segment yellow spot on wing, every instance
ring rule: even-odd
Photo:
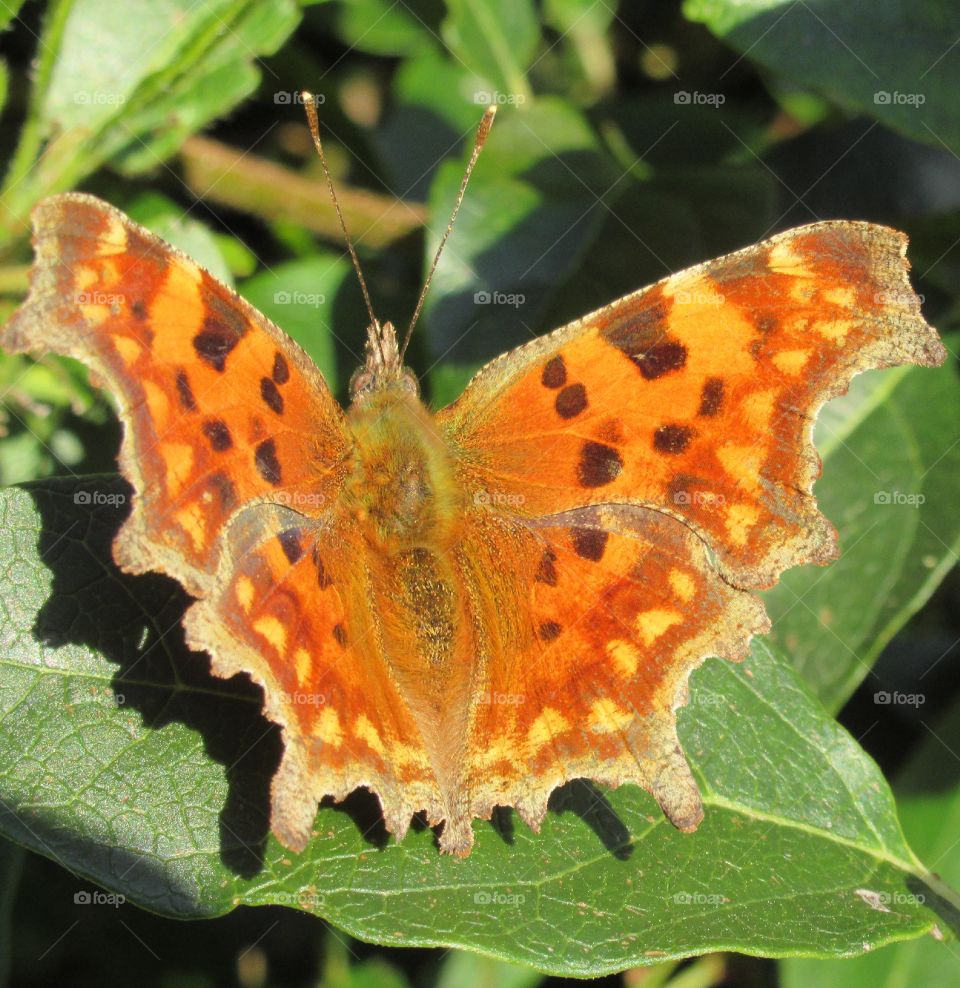
[[[112,215],[108,218],[107,228],[98,238],[101,245],[109,245],[110,250],[100,250],[101,257],[110,254],[119,254],[126,251],[128,243],[127,231],[122,221]]]
[[[425,768],[425,759],[422,750],[410,745],[397,742],[390,745],[390,757],[393,762],[400,766],[423,769]]]
[[[695,591],[695,584],[693,580],[689,575],[678,569],[672,569],[669,574],[669,583],[675,594],[684,602],[690,601],[694,595]]]
[[[310,677],[312,670],[312,658],[310,652],[303,648],[297,648],[294,654],[295,665],[298,682],[302,685],[308,685],[310,681]]]
[[[281,654],[285,653],[287,638],[286,630],[280,620],[271,615],[266,615],[253,622],[254,630],[265,638],[276,651]]]
[[[718,459],[726,472],[741,488],[749,489],[758,487],[760,469],[763,453],[754,446],[731,443],[727,443],[718,448],[716,454]]]
[[[731,540],[737,545],[741,546],[746,544],[750,528],[756,523],[760,516],[760,510],[753,505],[736,504],[730,506],[726,514],[726,527]]]
[[[611,698],[607,697],[596,700],[590,708],[589,723],[591,730],[598,733],[612,733],[621,731],[629,725],[633,719],[633,713],[618,705]]]
[[[808,270],[805,259],[795,252],[787,241],[776,244],[770,251],[768,257],[768,264],[772,271],[792,274],[802,277],[805,273],[808,277],[813,273]]]
[[[371,721],[364,714],[360,714],[357,719],[354,726],[354,733],[357,738],[367,743],[369,747],[379,755],[383,756],[385,751],[383,743],[377,730]]]
[[[318,718],[314,732],[314,736],[335,748],[339,748],[343,740],[343,734],[338,714],[332,707],[324,707]]]
[[[206,519],[201,504],[196,501],[177,511],[175,516],[177,521],[190,538],[195,550],[199,550],[204,547],[206,539]]]
[[[93,267],[86,265],[78,265],[73,268],[72,273],[75,288],[78,294],[82,293],[101,282],[101,278],[99,270]],[[82,299],[77,298],[75,301],[82,304]]]
[[[140,344],[136,339],[126,336],[117,333],[113,338],[114,344],[124,363],[129,367],[135,363],[139,358],[142,352],[142,348]]]
[[[546,707],[531,725],[527,733],[527,742],[531,747],[535,751],[552,742],[555,737],[569,729],[570,725],[560,712],[554,708]]]
[[[245,576],[240,576],[237,580],[235,590],[236,596],[243,610],[248,614],[251,608],[255,592],[253,583],[251,579]]]
[[[775,367],[783,373],[794,376],[800,373],[806,365],[812,353],[812,350],[791,350],[777,353],[772,357],[772,361]]]
[[[624,640],[614,639],[606,643],[606,651],[608,656],[613,662],[617,670],[626,677],[631,677],[636,673],[640,660],[640,654],[633,644]]]
[[[516,759],[516,746],[509,737],[499,737],[486,744],[480,753],[479,762],[484,767],[488,767],[500,762],[506,761],[513,765]]]
[[[672,626],[682,622],[682,614],[675,610],[661,609],[652,609],[639,614],[635,621],[635,628],[638,635],[646,645],[650,645]]]
[[[844,308],[851,309],[855,307],[856,301],[856,297],[854,289],[848,286],[839,285],[821,292],[821,297],[824,301]]]
[[[774,410],[777,392],[772,390],[751,393],[742,400],[742,408],[743,416],[751,426],[758,430],[764,430],[769,426]]]
[[[829,340],[838,342],[843,340],[857,325],[856,321],[852,319],[839,319],[830,321],[817,321],[813,323],[813,327],[818,334]]]
[[[181,491],[188,477],[193,465],[194,451],[190,445],[164,442],[157,447],[164,461],[165,471],[165,481],[168,494],[171,499],[175,498]]]
[[[169,399],[163,390],[152,380],[144,378],[142,384],[146,401],[153,423],[155,432],[160,436],[165,431],[169,416]]]

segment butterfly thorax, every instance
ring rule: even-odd
[[[442,551],[450,547],[457,538],[464,503],[450,450],[427,409],[401,380],[372,390],[351,406],[347,416],[353,442],[341,502],[358,523],[369,544],[390,556],[417,548]]]

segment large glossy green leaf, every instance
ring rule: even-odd
[[[960,706],[955,704],[939,722],[925,725],[926,739],[897,778],[894,786],[904,829],[912,844],[945,882],[960,883],[960,779]],[[783,988],[833,988],[840,983],[846,988],[909,988],[913,986],[946,986],[960,983],[960,958],[955,943],[944,944],[930,937],[901,944],[838,964],[824,960],[798,959],[787,961],[783,969]],[[884,908],[895,908],[896,902],[879,902]]]
[[[124,577],[109,562],[109,543],[123,513],[125,485],[92,477],[83,482],[50,481],[4,494],[0,519],[0,566],[7,586],[0,626],[0,796],[7,811],[0,820],[6,835],[148,908],[182,917],[213,916],[242,903],[299,905],[363,939],[392,944],[457,946],[551,972],[590,975],[717,949],[772,955],[852,953],[929,931],[945,908],[936,893],[952,897],[916,860],[901,836],[890,793],[877,767],[807,693],[800,679],[762,644],[740,668],[714,659],[693,677],[691,704],[680,713],[680,736],[702,787],[707,817],[696,835],[681,834],[668,825],[650,797],[632,786],[606,793],[580,782],[557,793],[539,837],[504,810],[493,823],[477,823],[477,848],[463,862],[439,856],[432,831],[417,827],[399,846],[386,838],[375,803],[360,796],[319,811],[314,842],[302,855],[291,855],[266,836],[268,785],[279,756],[277,732],[261,718],[258,692],[242,676],[225,683],[209,677],[205,657],[185,652],[179,627],[184,596],[164,577]],[[872,908],[877,895],[898,904],[887,913]]]
[[[333,316],[337,295],[345,278],[352,278],[352,269],[346,259],[334,253],[316,252],[311,257],[282,264],[253,276],[241,285],[241,292],[252,304],[273,320],[304,347],[330,383],[338,380],[332,333]],[[359,353],[356,362],[360,363]]]
[[[841,0],[821,0],[815,4],[790,0],[686,0],[684,11],[688,18],[705,23],[714,33],[743,54],[778,74],[825,94],[840,105],[875,117],[891,128],[923,142],[960,151],[960,121],[953,105],[960,79],[954,48],[960,28],[960,8],[948,3],[905,5],[896,0],[881,0],[868,4],[845,3]]]
[[[106,0],[61,0],[51,6],[47,26],[40,42],[42,68],[35,83],[34,107],[3,190],[9,226],[0,232],[8,238],[22,233],[19,224],[38,197],[73,186],[107,161],[131,174],[153,168],[176,150],[185,138],[256,89],[260,76],[255,57],[274,52],[299,23],[300,13],[294,0],[213,0],[199,4],[181,0],[131,0],[118,18],[116,5]],[[40,157],[41,141],[55,137]]]
[[[442,12],[442,3],[438,0],[414,0],[410,2],[396,3],[389,0],[342,0],[334,6],[336,30],[350,47],[375,54],[392,56],[407,55],[439,45],[435,25]]]
[[[447,0],[447,16],[442,26],[442,35],[454,57],[469,70],[485,79],[492,89],[486,91],[487,101],[513,103],[530,101],[532,95],[526,76],[526,71],[539,45],[540,35],[536,12],[531,0]]]
[[[830,710],[839,708],[868,673],[885,644],[924,603],[956,561],[960,545],[960,503],[956,495],[956,479],[960,472],[960,446],[957,442],[957,424],[960,420],[960,383],[953,360],[941,367],[872,373],[857,378],[848,395],[827,405],[818,423],[817,443],[824,460],[824,475],[815,488],[821,509],[839,530],[842,556],[825,570],[805,566],[786,573],[779,585],[765,596],[774,623],[773,638]],[[950,337],[947,345],[956,350],[957,337]]]
[[[477,364],[529,339],[548,300],[592,240],[611,205],[603,194],[616,184],[618,173],[600,149],[584,117],[561,101],[545,98],[522,112],[506,112],[497,121],[475,171],[454,232],[441,259],[424,314],[424,330],[430,357],[437,363],[430,375],[437,403],[453,400]],[[450,160],[442,165],[430,191],[430,239],[426,253],[431,258],[453,204],[464,168]]]

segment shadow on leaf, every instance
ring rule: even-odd
[[[283,753],[279,730],[261,715],[262,693],[245,675],[221,681],[210,673],[208,657],[186,648],[180,619],[191,600],[175,582],[159,574],[133,576],[120,572],[112,562],[111,543],[127,512],[131,488],[117,477],[44,481],[28,488],[43,521],[39,550],[53,577],[52,593],[36,616],[35,635],[53,648],[73,643],[94,650],[119,666],[112,683],[118,707],[137,709],[147,727],[157,730],[177,721],[201,734],[206,755],[225,767],[230,793],[220,815],[221,854],[225,865],[247,878],[261,869],[269,826],[269,783]]]

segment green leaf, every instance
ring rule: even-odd
[[[239,904],[287,904],[312,911],[360,938],[388,944],[457,946],[552,973],[589,976],[721,948],[772,956],[849,954],[927,932],[946,908],[938,895],[954,897],[918,863],[901,836],[890,793],[877,767],[807,693],[800,679],[763,644],[742,667],[712,660],[693,677],[691,705],[680,712],[680,736],[703,790],[707,818],[694,836],[673,831],[648,795],[629,785],[610,793],[579,782],[558,792],[539,837],[504,810],[493,824],[477,823],[477,848],[463,862],[439,856],[431,830],[417,828],[399,845],[386,839],[375,802],[356,794],[343,805],[320,808],[314,842],[302,855],[292,855],[266,837],[268,786],[279,757],[278,734],[261,718],[259,693],[241,676],[224,683],[209,676],[206,658],[184,650],[178,620],[186,600],[173,584],[161,576],[128,577],[113,569],[108,550],[129,489],[115,480],[90,478],[80,484],[54,480],[6,493],[0,503],[0,557],[4,579],[19,590],[3,602],[0,710],[0,796],[6,835],[147,908],[184,918],[217,915]],[[871,907],[877,895],[898,903],[889,913]]]
[[[955,111],[954,96],[960,86],[960,70],[951,50],[960,31],[960,11],[955,5],[940,3],[907,6],[895,0],[879,0],[868,5],[829,0],[814,5],[786,0],[686,0],[683,11],[689,19],[703,23],[733,48],[772,71],[825,94],[839,105],[874,117],[892,129],[928,144],[948,147],[955,153],[960,152],[960,118]]]
[[[0,30],[6,30],[18,15],[21,7],[23,6],[24,0],[6,0],[0,10]]]
[[[62,0],[51,6],[41,46],[44,67],[37,80],[32,113],[4,187],[9,218],[2,234],[8,239],[21,231],[18,223],[41,196],[71,187],[109,160],[130,174],[153,167],[174,152],[187,136],[252,92],[259,82],[259,70],[252,65],[257,56],[273,52],[298,24],[301,15],[293,0],[215,0],[197,5],[184,0],[130,0],[120,18],[109,0]],[[54,137],[41,156],[40,139]]]
[[[786,572],[779,585],[765,595],[773,624],[772,637],[829,709],[838,710],[869,671],[885,645],[927,599],[957,559],[960,548],[960,504],[956,496],[956,478],[960,473],[960,447],[956,442],[956,424],[960,419],[960,383],[952,360],[942,367],[904,369],[857,377],[848,395],[829,404],[818,421],[817,444],[824,459],[824,476],[815,489],[821,509],[839,530],[842,556],[825,570],[806,566]],[[958,341],[955,336],[946,341],[955,352]]]
[[[429,0],[414,0],[400,4],[386,0],[343,0],[335,6],[336,14],[335,22],[337,32],[347,45],[372,54],[388,56],[410,55],[438,45],[435,28],[442,10],[442,3]]]
[[[486,80],[494,89],[486,96],[494,102],[524,103],[531,99],[532,94],[525,74],[540,44],[540,32],[536,13],[530,0],[447,0],[448,14],[442,25],[442,35],[452,54],[470,71]]]
[[[545,98],[523,111],[499,118],[477,166],[453,234],[438,267],[425,310],[424,333],[433,366],[430,376],[433,400],[440,405],[455,398],[477,364],[529,339],[547,302],[591,242],[610,207],[602,195],[617,180],[617,171],[601,152],[584,117],[557,99]],[[464,171],[461,163],[446,161],[439,170],[430,192],[430,236],[425,255],[431,259],[452,207]]]
[[[463,951],[453,951],[445,957],[434,988],[461,988],[466,985],[476,988],[533,988],[542,981],[541,975],[535,971],[513,965],[487,957],[483,957]]]
[[[955,704],[935,726],[924,724],[927,734],[924,742],[896,778],[895,790],[904,830],[917,850],[922,853],[945,882],[960,884],[960,843],[956,840],[960,827],[960,774],[956,755],[960,748],[960,704]],[[788,960],[783,967],[783,988],[833,988],[840,983],[846,988],[904,988],[908,986],[946,985],[960,983],[960,961],[955,944],[945,945],[931,937],[905,943],[838,964],[833,962],[804,959]],[[896,902],[880,903],[889,908],[895,908]]]
[[[383,123],[374,133],[373,138],[393,189],[404,198],[426,200],[432,179],[444,159],[450,156],[452,149],[471,140],[481,118],[485,106],[475,101],[482,98],[484,82],[460,64],[437,52],[428,52],[405,61],[398,69],[392,84],[392,108]]]
[[[306,350],[332,387],[338,379],[332,334],[333,316],[338,293],[345,280],[353,277],[350,263],[338,254],[319,252],[309,258],[280,264],[245,281],[241,287],[241,294],[258,309],[274,321]]]
[[[616,7],[603,3],[585,4],[580,0],[546,0],[543,13],[545,22],[557,31],[564,53],[569,51],[575,58],[564,58],[565,80],[574,84],[573,73],[581,76],[585,84],[585,89],[592,95],[605,92],[613,87],[617,73],[613,49],[607,36],[616,15]]]

